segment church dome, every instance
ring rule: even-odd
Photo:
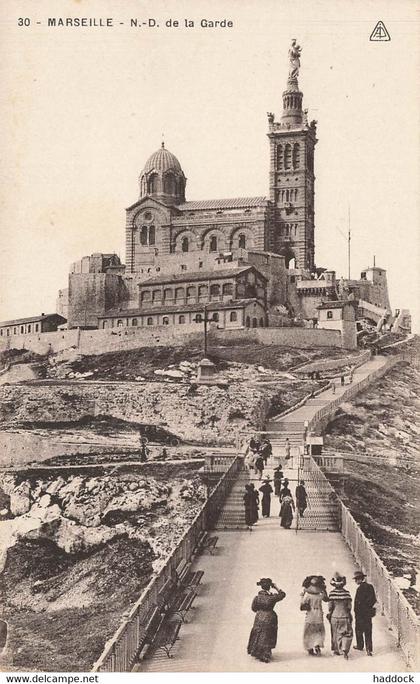
[[[165,172],[171,170],[183,172],[177,157],[164,147],[164,143],[162,141],[161,147],[149,157],[143,169],[143,173],[147,173],[152,171]]]
[[[165,204],[178,204],[185,201],[185,191],[186,179],[179,162],[175,155],[165,148],[163,141],[161,147],[149,157],[142,171],[139,179],[140,187],[140,199],[147,196],[155,197]]]

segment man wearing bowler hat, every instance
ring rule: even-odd
[[[366,582],[366,575],[360,571],[356,571],[353,578],[358,586],[355,596],[354,602],[356,645],[354,648],[361,651],[366,647],[367,656],[372,656],[373,651],[372,636],[372,618],[376,613],[374,606],[376,602],[376,597],[374,587],[370,584]]]

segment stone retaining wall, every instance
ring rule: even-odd
[[[193,325],[164,326],[147,329],[124,328],[113,330],[70,330],[32,335],[17,335],[0,340],[0,352],[9,349],[26,349],[41,354],[62,352],[63,357],[77,353],[87,355],[154,346],[181,346],[188,342],[200,344],[203,339],[202,326]],[[262,328],[221,331],[210,327],[209,337],[216,342],[234,344],[236,340],[242,344],[247,341],[267,345],[275,344],[300,348],[325,347],[341,347],[341,333],[336,330],[311,329],[298,327]]]

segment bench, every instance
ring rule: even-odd
[[[175,569],[175,575],[178,586],[182,586],[189,572],[189,570],[191,563],[188,562],[182,559]]]
[[[180,620],[168,620],[163,625],[159,631],[155,640],[154,641],[154,646],[156,650],[161,649],[165,652],[168,658],[172,658],[173,656],[171,652],[176,640],[179,638],[178,635],[182,624]]]
[[[207,549],[213,555],[216,545],[218,541],[218,536],[210,536],[207,532],[203,532],[200,536],[197,544],[196,551],[197,554],[203,552]]]
[[[153,606],[146,614],[140,624],[139,647],[138,660],[143,659],[150,647],[163,622],[164,616],[160,607],[158,606]]]
[[[186,576],[184,583],[184,588],[193,588],[197,594],[198,588],[204,574],[204,571],[200,570],[195,571],[190,571]]]
[[[191,607],[197,595],[197,591],[193,588],[189,588],[186,593],[181,593],[177,595],[176,599],[170,609],[171,614],[180,616],[182,622],[186,622],[186,615],[188,611]]]

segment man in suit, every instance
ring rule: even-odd
[[[376,602],[376,597],[374,587],[370,584],[366,582],[366,575],[360,571],[356,571],[353,578],[358,586],[355,596],[354,603],[356,643],[354,649],[363,651],[366,646],[366,651],[368,656],[372,656],[373,651],[372,636],[372,618],[376,612],[374,606]]]

